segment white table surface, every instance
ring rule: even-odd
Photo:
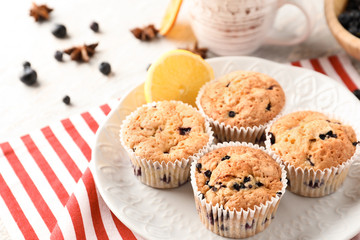
[[[167,5],[168,0],[109,0],[105,1],[97,0],[49,0],[35,1],[41,3],[47,3],[49,7],[54,8],[49,22],[37,23],[28,15],[32,0],[10,0],[2,2],[2,11],[0,18],[0,142],[22,135],[56,121],[84,111],[120,97],[131,87],[144,80],[147,66],[152,62],[162,53],[175,48],[191,46],[195,39],[190,29],[187,16],[186,3],[192,0],[184,0],[185,4],[181,10],[180,15],[174,30],[170,34],[168,38],[161,38],[155,41],[147,43],[140,42],[132,36],[128,29],[152,23],[158,24]],[[323,11],[323,1],[303,0],[302,3],[306,4],[314,19],[314,27],[311,36],[303,43],[296,46],[287,47],[275,46],[263,46],[251,55],[281,62],[286,62],[335,54],[344,52],[332,36],[327,27]],[[97,52],[89,63],[76,63],[67,59],[62,63],[57,62],[53,56],[56,50],[61,49],[84,43],[99,42]],[[285,6],[279,13],[276,23],[276,28],[288,35],[294,34],[293,30],[300,31],[304,20],[300,12],[293,7]],[[34,87],[27,87],[19,79],[23,61],[30,61],[33,67],[37,71],[39,85]],[[69,37],[63,40],[55,38],[50,32],[55,23],[63,23],[67,28]],[[108,61],[112,66],[113,74],[108,77],[102,75],[98,70],[98,66],[101,61]],[[89,28],[89,24],[94,20],[100,24],[101,33],[94,33]],[[8,235],[0,220],[0,239],[9,239]],[[72,105],[68,106],[63,103],[62,98],[68,94],[71,98]],[[352,60],[359,71],[360,67],[359,62]]]

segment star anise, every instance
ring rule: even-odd
[[[132,34],[138,39],[142,41],[149,41],[157,37],[158,31],[154,26],[155,25],[151,24],[143,28],[135,28],[131,30]]]
[[[30,16],[34,17],[34,18],[36,22],[46,20],[50,17],[49,16],[50,12],[54,10],[50,8],[45,5],[38,5],[34,3],[32,3],[32,8],[30,10]]]
[[[188,48],[184,49],[192,52],[193,52],[193,53],[198,55],[202,57],[204,60],[207,56],[207,54],[208,48],[200,48],[199,49],[198,44],[196,41],[193,48]]]
[[[74,47],[64,50],[64,53],[70,55],[71,59],[75,61],[84,62],[88,62],[91,56],[93,56],[95,52],[95,49],[98,45],[98,43],[93,43],[95,44],[86,45],[86,44],[79,46]]]

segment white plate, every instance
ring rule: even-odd
[[[201,223],[197,214],[193,198],[193,193],[189,182],[178,189],[166,190],[153,189],[140,183],[135,177],[128,158],[121,145],[118,138],[119,128],[123,119],[135,109],[145,103],[143,91],[143,83],[132,90],[123,97],[118,107],[113,109],[97,132],[96,141],[93,150],[93,164],[92,168],[98,189],[104,200],[116,216],[127,226],[136,233],[147,239],[223,239],[205,228]],[[248,239],[348,239],[360,232],[360,166],[353,165],[343,186],[335,193],[326,197],[314,199],[301,197],[287,191],[280,203],[275,219],[265,231]],[[265,73],[275,78],[282,86],[286,94],[286,109],[307,108],[334,111],[347,117],[352,122],[356,124],[360,123],[360,103],[346,88],[328,77],[309,70],[276,63],[261,59],[250,57],[223,57],[208,60],[214,70],[216,77],[220,76],[235,70],[251,70]]]

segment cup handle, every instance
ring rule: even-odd
[[[296,0],[280,0],[279,3],[279,8],[286,4],[290,4],[296,6],[304,15],[306,19],[306,23],[304,31],[301,35],[293,39],[281,39],[274,37],[270,36],[266,38],[265,43],[266,44],[273,45],[277,45],[288,46],[298,44],[304,41],[308,38],[310,34],[312,29],[313,23],[312,19],[310,15],[300,3],[295,1]]]

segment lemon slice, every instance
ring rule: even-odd
[[[195,100],[198,92],[202,85],[214,78],[213,70],[211,66],[199,56],[188,51],[178,49],[167,52],[163,55],[154,63],[150,66],[145,83],[145,97],[147,102],[166,100],[179,100],[192,105],[195,106]]]
[[[165,14],[163,18],[160,26],[159,33],[162,35],[166,35],[172,28],[175,22],[181,6],[182,2],[182,0],[170,0],[170,2],[166,10]]]

